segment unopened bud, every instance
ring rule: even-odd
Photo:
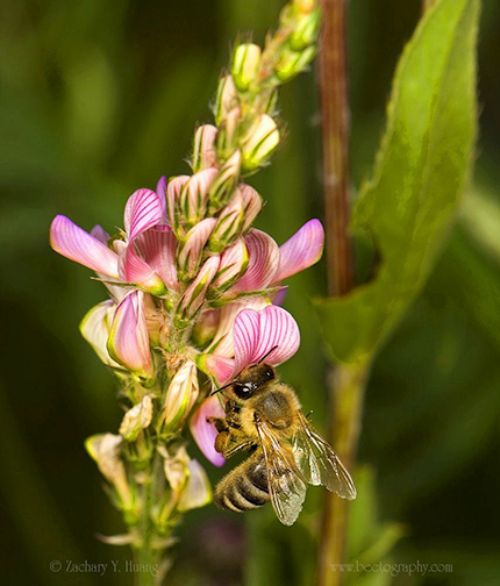
[[[183,185],[178,196],[178,224],[189,227],[194,225],[202,219],[205,215],[210,187],[219,172],[214,168],[209,168],[196,173],[186,182]]]
[[[191,338],[196,346],[203,349],[214,337],[218,329],[220,317],[220,311],[217,309],[208,309],[203,312],[197,320],[192,332]]]
[[[217,273],[210,286],[211,292],[211,296],[216,297],[221,293],[229,288],[244,274],[247,269],[249,260],[248,251],[243,238],[239,238],[235,243],[225,250],[221,256],[220,264]]]
[[[263,202],[261,197],[255,189],[246,184],[241,184],[239,187],[243,201],[243,220],[242,233],[246,232],[251,226],[262,208]]]
[[[199,388],[197,372],[197,367],[193,361],[188,360],[181,366],[172,379],[166,393],[159,421],[160,429],[169,432],[174,430],[179,427],[188,415],[198,396],[199,392]]]
[[[217,125],[220,126],[222,122],[226,117],[228,113],[239,105],[239,100],[235,85],[231,75],[227,75],[220,80],[218,86],[214,111],[215,120]]]
[[[195,173],[201,170],[209,168],[215,165],[217,160],[216,146],[215,144],[218,130],[215,126],[207,124],[199,127],[196,131],[194,141],[192,160],[192,168]]]
[[[229,244],[235,240],[241,233],[244,221],[244,203],[241,191],[238,188],[234,193],[229,202],[221,211],[217,219],[216,225],[210,237],[209,244],[209,250],[216,252],[220,252]]]
[[[301,51],[316,42],[320,23],[320,10],[316,9],[300,17],[294,26],[294,30],[290,38],[290,46],[295,51]]]
[[[210,258],[204,263],[194,281],[189,286],[184,293],[181,299],[175,321],[177,327],[181,328],[186,327],[205,302],[207,290],[217,271],[221,259],[217,255]]]
[[[300,12],[305,13],[309,13],[315,9],[317,5],[317,0],[293,0],[293,7]]]
[[[302,51],[285,50],[282,54],[278,62],[275,66],[275,72],[277,77],[283,82],[287,81],[306,69],[316,54],[316,46],[310,46]]]
[[[279,131],[275,122],[269,115],[264,114],[259,117],[253,126],[249,130],[242,144],[242,166],[245,171],[253,171],[265,163],[279,144],[280,138]]]
[[[239,107],[237,107],[228,112],[227,116],[221,124],[221,129],[218,136],[217,147],[218,151],[223,159],[230,155],[235,149],[237,145],[238,134],[241,112]]]
[[[151,423],[153,412],[153,407],[151,395],[145,395],[139,403],[126,412],[122,420],[119,431],[120,435],[129,442],[135,441],[142,430],[147,428]]]
[[[185,184],[189,181],[190,177],[186,175],[178,176],[169,181],[166,193],[166,198],[167,216],[171,227],[175,235],[178,236],[182,234],[181,213],[179,201],[181,191]]]
[[[232,68],[232,74],[236,87],[241,91],[246,91],[256,79],[260,68],[261,54],[260,46],[250,43],[238,45],[233,53]]]
[[[128,482],[124,464],[120,456],[120,451],[123,438],[119,435],[115,435],[107,433],[91,436],[85,442],[85,447],[87,451],[97,464],[100,471],[107,481],[115,488],[119,501],[120,507],[126,510],[133,509],[133,497]]]
[[[203,250],[216,223],[216,218],[206,218],[191,228],[188,232],[177,256],[178,274],[180,279],[186,281],[190,280],[195,277],[201,262]]]
[[[229,199],[234,191],[239,179],[241,164],[241,154],[238,149],[224,164],[219,171],[218,175],[211,186],[209,197],[210,207],[210,211],[213,213],[219,210]]]

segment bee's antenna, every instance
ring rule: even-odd
[[[227,388],[233,384],[232,382],[229,383],[215,390],[210,393],[210,396],[212,396],[222,391]]]
[[[272,352],[278,348],[278,345],[274,345],[263,357],[261,357],[257,363],[257,364],[261,364]]]

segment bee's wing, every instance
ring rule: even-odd
[[[328,490],[334,492],[341,497],[351,500],[356,499],[356,489],[353,481],[349,473],[345,468],[332,448],[312,427],[302,413],[299,414],[300,426],[293,439],[293,445],[295,460],[303,476],[309,484],[325,486]]]
[[[295,522],[302,508],[306,493],[306,485],[294,460],[290,445],[283,446],[269,426],[264,422],[258,422],[256,425],[264,457],[267,475],[268,489],[272,504],[276,514],[281,523],[290,526]]]

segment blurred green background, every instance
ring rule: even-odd
[[[77,332],[83,312],[106,296],[102,287],[89,278],[89,272],[55,255],[47,245],[49,220],[60,211],[87,228],[98,222],[111,230],[120,223],[125,198],[138,186],[154,187],[158,176],[185,173],[194,125],[211,120],[209,108],[219,74],[237,34],[262,42],[266,29],[275,25],[281,2],[276,0],[136,1],[2,0],[0,19],[0,234],[2,350],[0,354],[1,504],[0,569],[4,584],[132,584],[133,573],[50,572],[50,560],[96,563],[131,559],[128,550],[101,544],[95,534],[112,535],[123,531],[119,516],[110,508],[97,470],[84,451],[82,442],[89,434],[116,429],[120,419],[115,382]],[[500,163],[500,87],[498,81],[500,3],[486,0],[483,11],[480,50],[481,133],[476,173],[456,225],[427,286],[377,360],[368,389],[360,450],[359,499],[353,511],[350,556],[370,562],[453,564],[453,572],[348,575],[349,585],[492,585],[500,583],[499,425],[500,399]],[[185,518],[169,585],[313,585],[314,527],[322,491],[311,488],[306,510],[293,529],[280,527],[270,511],[260,510],[243,518],[206,508]],[[397,57],[420,16],[419,0],[351,0],[349,4],[353,192],[368,171],[383,127],[384,109]],[[321,214],[319,115],[314,70],[283,89],[280,101],[288,138],[270,167],[251,180],[268,202],[257,224],[282,242],[309,217]],[[321,265],[292,280],[286,304],[300,323],[304,342],[298,355],[281,370],[286,381],[294,385],[320,428],[325,423],[325,363],[308,297],[325,292],[324,269]]]

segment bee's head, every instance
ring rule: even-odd
[[[245,400],[262,391],[267,383],[275,378],[275,371],[270,365],[260,363],[251,366],[243,370],[237,378],[232,383],[230,388],[238,400]]]

